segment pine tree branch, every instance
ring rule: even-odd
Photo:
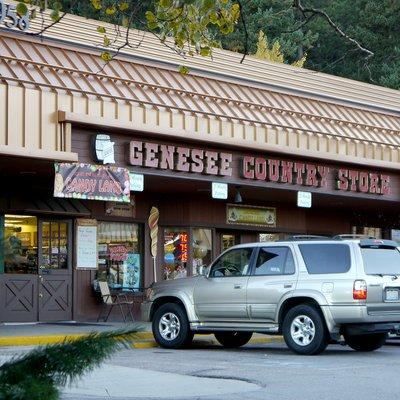
[[[366,54],[366,59],[370,59],[375,54],[370,50],[361,45],[357,40],[350,36],[341,29],[331,18],[326,12],[320,9],[309,7],[304,7],[300,0],[294,0],[292,7],[298,9],[306,19],[306,20],[313,16],[321,17],[326,20],[329,25],[341,36],[354,45],[361,51]]]
[[[241,65],[243,63],[245,58],[249,51],[248,47],[249,36],[247,28],[246,21],[244,14],[242,2],[240,1],[238,1],[240,13],[240,17],[243,27],[245,36],[244,49],[243,55],[241,61],[240,60]]]

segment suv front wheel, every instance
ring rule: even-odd
[[[328,344],[328,338],[323,319],[319,311],[315,308],[306,304],[302,304],[290,309],[286,315],[283,322],[282,330],[285,341],[288,347],[295,353],[305,355],[315,355],[324,351]]]
[[[356,351],[363,352],[370,352],[378,349],[384,345],[386,341],[387,337],[387,333],[375,333],[377,334],[354,335],[344,335],[346,344]]]
[[[168,304],[161,305],[155,312],[152,324],[152,329],[155,340],[161,347],[168,348],[180,348],[188,346],[193,341],[193,332],[191,331],[186,313],[181,305],[173,303],[166,303]]]

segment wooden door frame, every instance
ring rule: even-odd
[[[40,298],[41,284],[43,281],[45,275],[55,276],[60,275],[67,275],[71,286],[70,293],[71,297],[70,302],[70,310],[69,314],[71,319],[73,318],[74,309],[74,292],[73,288],[74,282],[73,266],[74,244],[73,240],[74,222],[73,218],[69,218],[52,216],[48,217],[44,216],[40,216],[38,219],[38,305],[37,320],[41,322],[41,311]],[[45,272],[46,270],[41,268],[43,252],[42,253],[43,227],[43,222],[56,222],[58,223],[63,222],[67,224],[67,263],[68,269],[56,270],[50,269]],[[50,236],[51,234],[51,227],[50,229]]]

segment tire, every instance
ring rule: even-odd
[[[226,332],[214,332],[215,337],[220,344],[226,348],[237,348],[247,344],[250,340],[253,334],[252,332],[243,332],[237,331],[231,332],[226,331]]]
[[[387,333],[375,333],[377,334],[355,335],[344,335],[345,340],[346,344],[356,351],[361,352],[369,352],[377,350],[385,344],[387,337]]]
[[[168,348],[174,348],[174,349],[186,347],[190,345],[193,339],[193,333],[190,329],[190,327],[186,312],[183,307],[178,304],[172,303],[168,303],[163,305],[162,305],[156,310],[153,318],[152,327],[153,334],[156,341],[161,347]]]
[[[294,353],[302,355],[314,355],[319,354],[325,350],[329,341],[329,335],[327,331],[323,317],[319,311],[313,306],[302,304],[295,307],[289,310],[284,319],[282,329],[284,339],[287,345]]]

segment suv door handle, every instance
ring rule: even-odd
[[[239,289],[243,288],[243,285],[239,284],[234,284],[234,289]]]

